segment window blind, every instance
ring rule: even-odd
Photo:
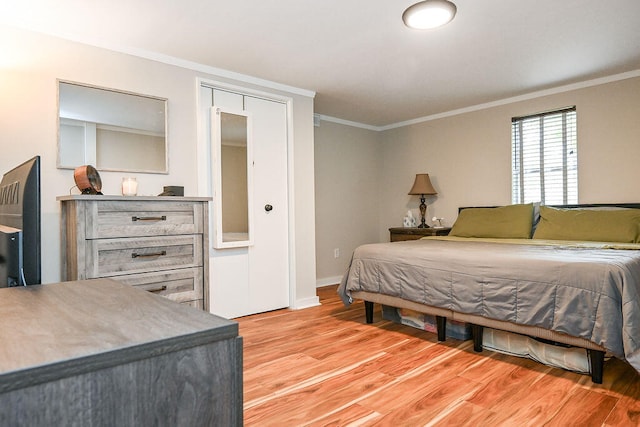
[[[576,112],[575,106],[527,116],[512,118],[512,203],[540,202],[544,204],[578,204]]]

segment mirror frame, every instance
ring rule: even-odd
[[[57,162],[56,167],[59,169],[73,169],[84,164],[91,164],[95,166],[97,170],[102,171],[127,172],[161,174],[169,174],[169,149],[168,126],[168,99],[160,97],[93,85],[66,80],[57,79],[57,94],[58,98],[57,113]],[[61,133],[61,124],[66,120],[75,120],[65,117],[61,117],[60,110],[61,112],[60,85],[62,84],[71,85],[91,89],[100,90],[117,94],[145,98],[162,102],[163,106],[164,122],[164,166],[160,169],[152,169],[117,167],[101,167],[97,164],[95,159],[96,149],[95,144],[88,152],[89,158],[85,152],[85,161],[81,164],[76,165],[63,162],[62,156]]]
[[[250,112],[213,106],[210,113],[211,119],[211,137],[212,145],[211,149],[212,161],[213,192],[214,206],[213,212],[215,216],[213,227],[213,248],[218,249],[247,247],[254,245],[253,236],[253,148],[252,119]],[[225,240],[222,219],[223,212],[222,193],[222,113],[232,114],[245,117],[247,129],[247,212],[247,220],[248,224],[247,237],[245,240]]]

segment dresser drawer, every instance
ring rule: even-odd
[[[172,235],[199,234],[203,233],[204,223],[203,209],[201,204],[173,202],[132,201],[106,201],[86,204],[85,220],[85,239],[91,239],[159,235]]]
[[[196,267],[160,272],[155,272],[135,274],[113,277],[116,280],[125,284],[133,286],[139,289],[154,293],[170,299],[177,302],[194,304],[201,307],[202,301],[204,297],[203,292],[203,267]]]
[[[91,240],[87,241],[87,250],[85,254],[85,264],[88,278],[108,277],[129,274],[166,270],[178,268],[199,267],[203,266],[203,256],[202,235],[188,235],[186,236],[164,236]]]

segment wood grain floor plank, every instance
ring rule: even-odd
[[[309,423],[305,423],[305,427],[326,427],[330,426],[341,427],[361,427],[379,418],[381,415],[374,411],[364,408],[357,404],[353,404],[341,410],[316,420]]]
[[[636,378],[635,381],[631,381],[630,387],[625,390],[625,394],[621,396],[616,405],[603,424],[609,427],[623,427],[640,426],[640,380]],[[627,378],[634,379],[630,374]]]
[[[244,369],[244,397],[245,401],[251,401],[282,389],[287,388],[306,380],[311,376],[327,372],[327,367],[312,357],[299,353],[295,353],[263,364],[251,369]],[[281,369],[284,366],[288,366],[286,370]]]
[[[238,319],[244,342],[245,426],[425,426],[504,426],[573,425],[640,426],[640,375],[626,363],[615,359],[606,362],[603,385],[593,384],[588,376],[549,367],[530,360],[486,351],[474,353],[471,342],[451,339],[439,344],[435,334],[383,320],[379,305],[375,305],[374,324],[365,324],[363,303],[359,302],[345,308],[335,293],[335,286],[317,290],[322,305],[300,311],[280,310]]]
[[[302,425],[343,409],[353,396],[360,396],[370,390],[381,387],[393,379],[383,374],[376,372],[353,370],[336,377],[332,377],[327,380],[281,396],[245,410],[245,425],[252,424],[266,426],[283,426]]]
[[[459,351],[455,349],[449,349],[437,357],[431,358],[428,363],[424,362],[401,376],[397,382],[390,386],[382,393],[376,393],[361,401],[360,404],[380,412],[391,412],[403,406],[412,405],[421,400],[424,395],[436,392],[452,381],[465,381],[474,384],[478,389],[482,384],[455,376],[451,377],[451,367],[473,362],[476,356],[472,354]],[[389,398],[392,396],[403,396],[399,399]]]
[[[461,377],[455,376],[449,380],[439,382],[423,389],[418,389],[414,394],[414,398],[410,400],[406,399],[404,403],[400,405],[394,405],[393,409],[387,411],[385,415],[371,425],[377,426],[390,425],[419,426],[427,424],[435,418],[450,405],[464,401],[465,397],[474,393],[480,385],[479,384]]]
[[[556,414],[570,397],[575,390],[580,388],[573,378],[575,374],[564,371],[557,376],[552,374],[542,375],[531,383],[520,383],[520,387],[502,395],[493,403],[484,400],[483,403],[488,404],[493,410],[497,406],[501,408],[496,418],[491,423],[510,423],[514,425],[542,425]],[[475,396],[468,401],[479,404]]]
[[[446,410],[442,411],[435,418],[425,425],[425,427],[463,427],[470,426],[477,427],[485,420],[495,417],[496,414],[494,412],[478,406],[463,400],[452,406]]]
[[[376,374],[379,373],[375,369],[367,368],[367,366],[370,362],[380,358],[384,353],[379,353],[369,357],[369,359],[359,361],[351,365],[339,368],[323,371],[313,376],[309,376],[302,381],[298,382],[290,382],[279,387],[272,393],[260,396],[252,400],[246,399],[244,406],[246,410],[281,398],[284,396],[300,392],[301,390],[310,389],[320,384],[323,385],[329,380],[334,379],[340,379],[346,375],[353,374],[363,376],[368,372]],[[349,399],[349,403],[353,402]]]
[[[572,424],[587,427],[602,426],[616,404],[618,400],[611,396],[582,388],[578,388],[567,400],[563,406],[546,425],[550,427],[562,427]],[[579,402],[583,410],[579,412],[572,411],[576,404],[573,402]],[[563,410],[566,405],[571,405],[571,410]]]

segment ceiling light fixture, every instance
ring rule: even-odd
[[[454,3],[446,0],[425,0],[411,6],[404,11],[402,18],[406,26],[415,29],[429,29],[439,27],[446,24],[452,20],[456,13],[457,9]]]

